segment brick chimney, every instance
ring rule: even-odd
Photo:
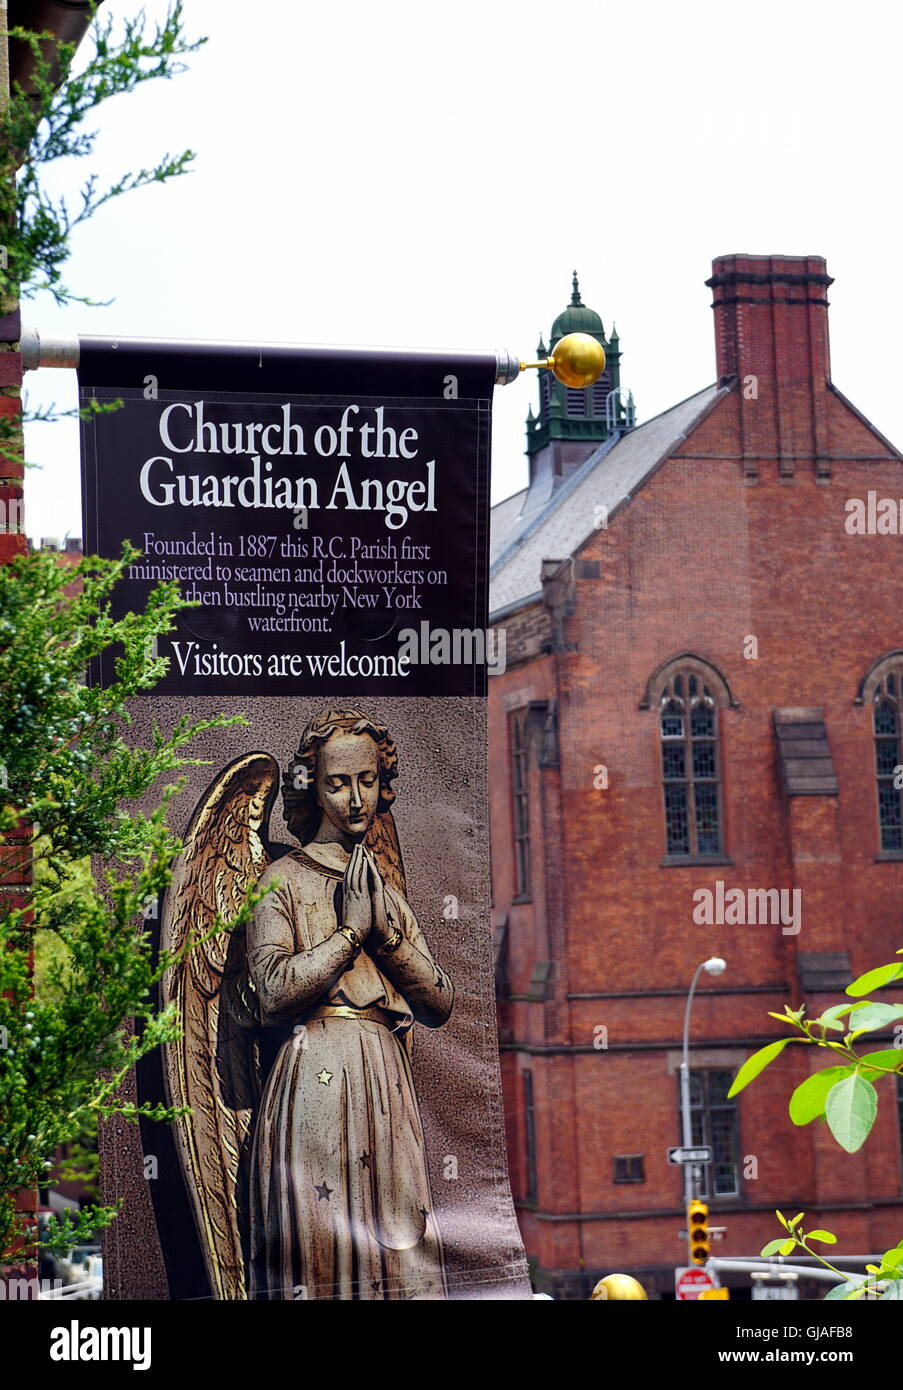
[[[708,286],[713,289],[718,383],[737,377],[740,407],[745,480],[755,483],[762,461],[777,460],[779,478],[790,481],[798,464],[812,464],[818,481],[829,477],[826,401],[830,372],[827,287],[833,283],[822,257],[760,256],[737,254],[715,258]]]

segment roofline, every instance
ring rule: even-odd
[[[525,607],[530,606],[542,600],[542,590],[522,598],[489,612],[489,624],[493,625],[504,618],[511,616],[516,612]]]
[[[545,505],[528,525],[524,527],[490,565],[490,576],[508,561],[514,554],[546,521],[549,517],[570,495],[608,454],[612,453],[624,435],[616,433],[607,439],[599,442],[587,457],[552,495]]]
[[[896,459],[903,461],[903,454],[835,385],[829,378],[826,383],[829,390],[842,401],[845,406],[888,448]],[[855,461],[855,456],[851,456],[847,461]]]
[[[632,429],[618,435],[617,442],[635,434],[669,413],[692,400],[696,397],[710,390],[719,383],[713,382],[679,401],[667,407],[655,415],[650,417]],[[511,500],[522,493],[529,491],[529,483],[517,492],[509,494],[491,506],[490,511],[506,502]],[[711,404],[706,410],[704,414],[708,414],[708,410],[712,408]],[[736,378],[731,378],[732,383],[736,381]],[[592,455],[590,455],[586,461],[587,463]],[[604,443],[608,441],[600,441],[600,443]],[[705,417],[701,414],[700,419]],[[593,453],[597,452],[594,448]]]

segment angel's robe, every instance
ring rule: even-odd
[[[258,905],[248,929],[248,964],[265,1023],[294,1025],[268,1076],[257,1117],[251,1161],[250,1295],[266,1299],[399,1299],[447,1297],[442,1246],[433,1211],[420,1115],[405,1037],[414,1021],[439,1027],[450,1015],[454,990],[446,973],[436,964],[410,906],[398,892],[385,885],[390,924],[401,931],[405,940],[391,956],[373,958],[365,948],[349,963],[347,939],[337,934],[335,895],[342,873],[300,850],[275,861],[260,880],[277,884]],[[368,1011],[368,1015],[315,1016],[321,1005]]]

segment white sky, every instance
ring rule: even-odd
[[[115,301],[110,307],[57,309],[49,300],[26,302],[22,320],[49,332],[462,348],[506,348],[526,358],[569,299],[571,267],[579,269],[583,299],[622,335],[622,383],[633,389],[642,421],[711,382],[715,375],[711,294],[703,285],[716,255],[734,252],[825,255],[836,283],[830,292],[833,380],[893,441],[903,446],[900,337],[903,291],[899,223],[901,6],[877,2],[653,3],[502,3],[498,0],[351,0],[317,5],[291,0],[187,0],[187,29],[210,40],[181,76],[115,100],[97,114],[98,156],[70,166],[58,186],[74,189],[93,168],[111,177],[188,146],[197,151],[194,174],[111,203],[77,235],[65,279],[77,293]],[[26,511],[31,536],[81,534],[77,425],[31,426]],[[537,390],[532,373],[495,393],[493,501],[525,485],[523,420]],[[26,378],[34,401],[75,405],[75,373],[45,370]],[[134,13],[132,0],[106,0],[106,12]],[[162,15],[166,4],[149,0],[148,14]]]

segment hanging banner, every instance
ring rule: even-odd
[[[185,843],[170,888],[149,921],[163,949],[176,950],[258,883],[268,888],[246,930],[220,935],[166,974],[159,1002],[176,1004],[185,1036],[144,1060],[134,1082],[137,1099],[192,1108],[175,1126],[108,1124],[101,1150],[105,1197],[125,1200],[105,1243],[105,1289],[111,1298],[276,1300],[524,1298],[531,1294],[508,1186],[498,1063],[490,925],[486,775],[486,687],[505,657],[487,633],[489,446],[495,356],[81,339],[81,399],[123,404],[83,422],[84,550],[112,558],[128,539],[141,551],[119,588],[117,614],[142,607],[156,582],[174,579],[193,603],[157,650],[170,661],[165,679],[133,708],[136,741],[179,718],[243,712],[249,724],[201,736],[194,751],[211,765],[190,769],[174,827]]]

